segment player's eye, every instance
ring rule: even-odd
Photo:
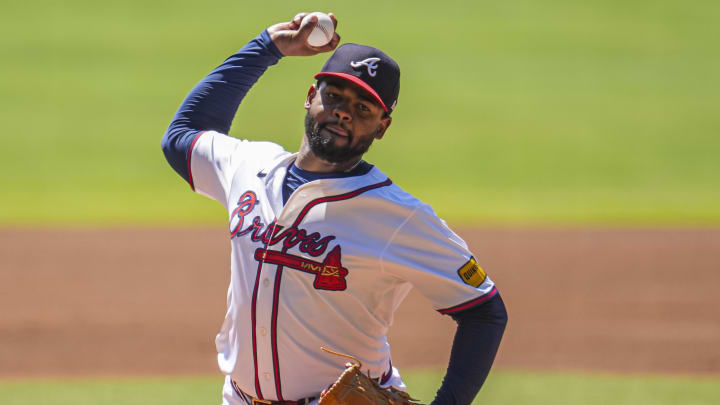
[[[363,104],[359,104],[358,107],[358,109],[362,112],[369,112],[371,111],[369,107],[367,105]]]

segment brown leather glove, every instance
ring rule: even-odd
[[[354,357],[330,351],[324,348],[322,349],[331,353],[352,358],[357,362],[355,364],[349,363],[346,364],[346,369],[332,386],[321,394],[318,405],[417,405],[418,403],[405,392],[396,389],[391,387],[387,388],[382,388],[377,381],[362,373],[361,368],[362,364]]]

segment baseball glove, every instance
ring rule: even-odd
[[[361,370],[362,365],[360,361],[352,356],[338,353],[322,347],[321,349],[327,352],[337,355],[353,359],[356,363],[346,363],[346,368],[335,383],[321,394],[318,405],[419,405],[417,400],[413,399],[405,392],[396,389],[392,387],[386,388],[382,388],[379,384],[376,379],[370,378],[369,374],[363,374]]]

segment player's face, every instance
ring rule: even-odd
[[[311,151],[318,157],[326,161],[334,163],[341,163],[357,159],[367,151],[374,140],[382,138],[391,121],[390,117],[384,115],[384,110],[366,91],[350,82],[340,79],[331,78],[324,80],[310,89],[305,105],[307,112],[305,120],[305,132]]]

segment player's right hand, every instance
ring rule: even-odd
[[[303,21],[304,17],[309,13],[303,12],[298,14],[289,22],[279,23],[267,28],[268,33],[276,46],[284,56],[309,56],[325,52],[333,51],[338,45],[340,41],[340,37],[337,33],[337,21],[333,13],[328,14],[333,22],[336,30],[331,41],[326,45],[319,47],[310,46],[307,42],[307,38],[317,24],[317,18],[313,16]]]

